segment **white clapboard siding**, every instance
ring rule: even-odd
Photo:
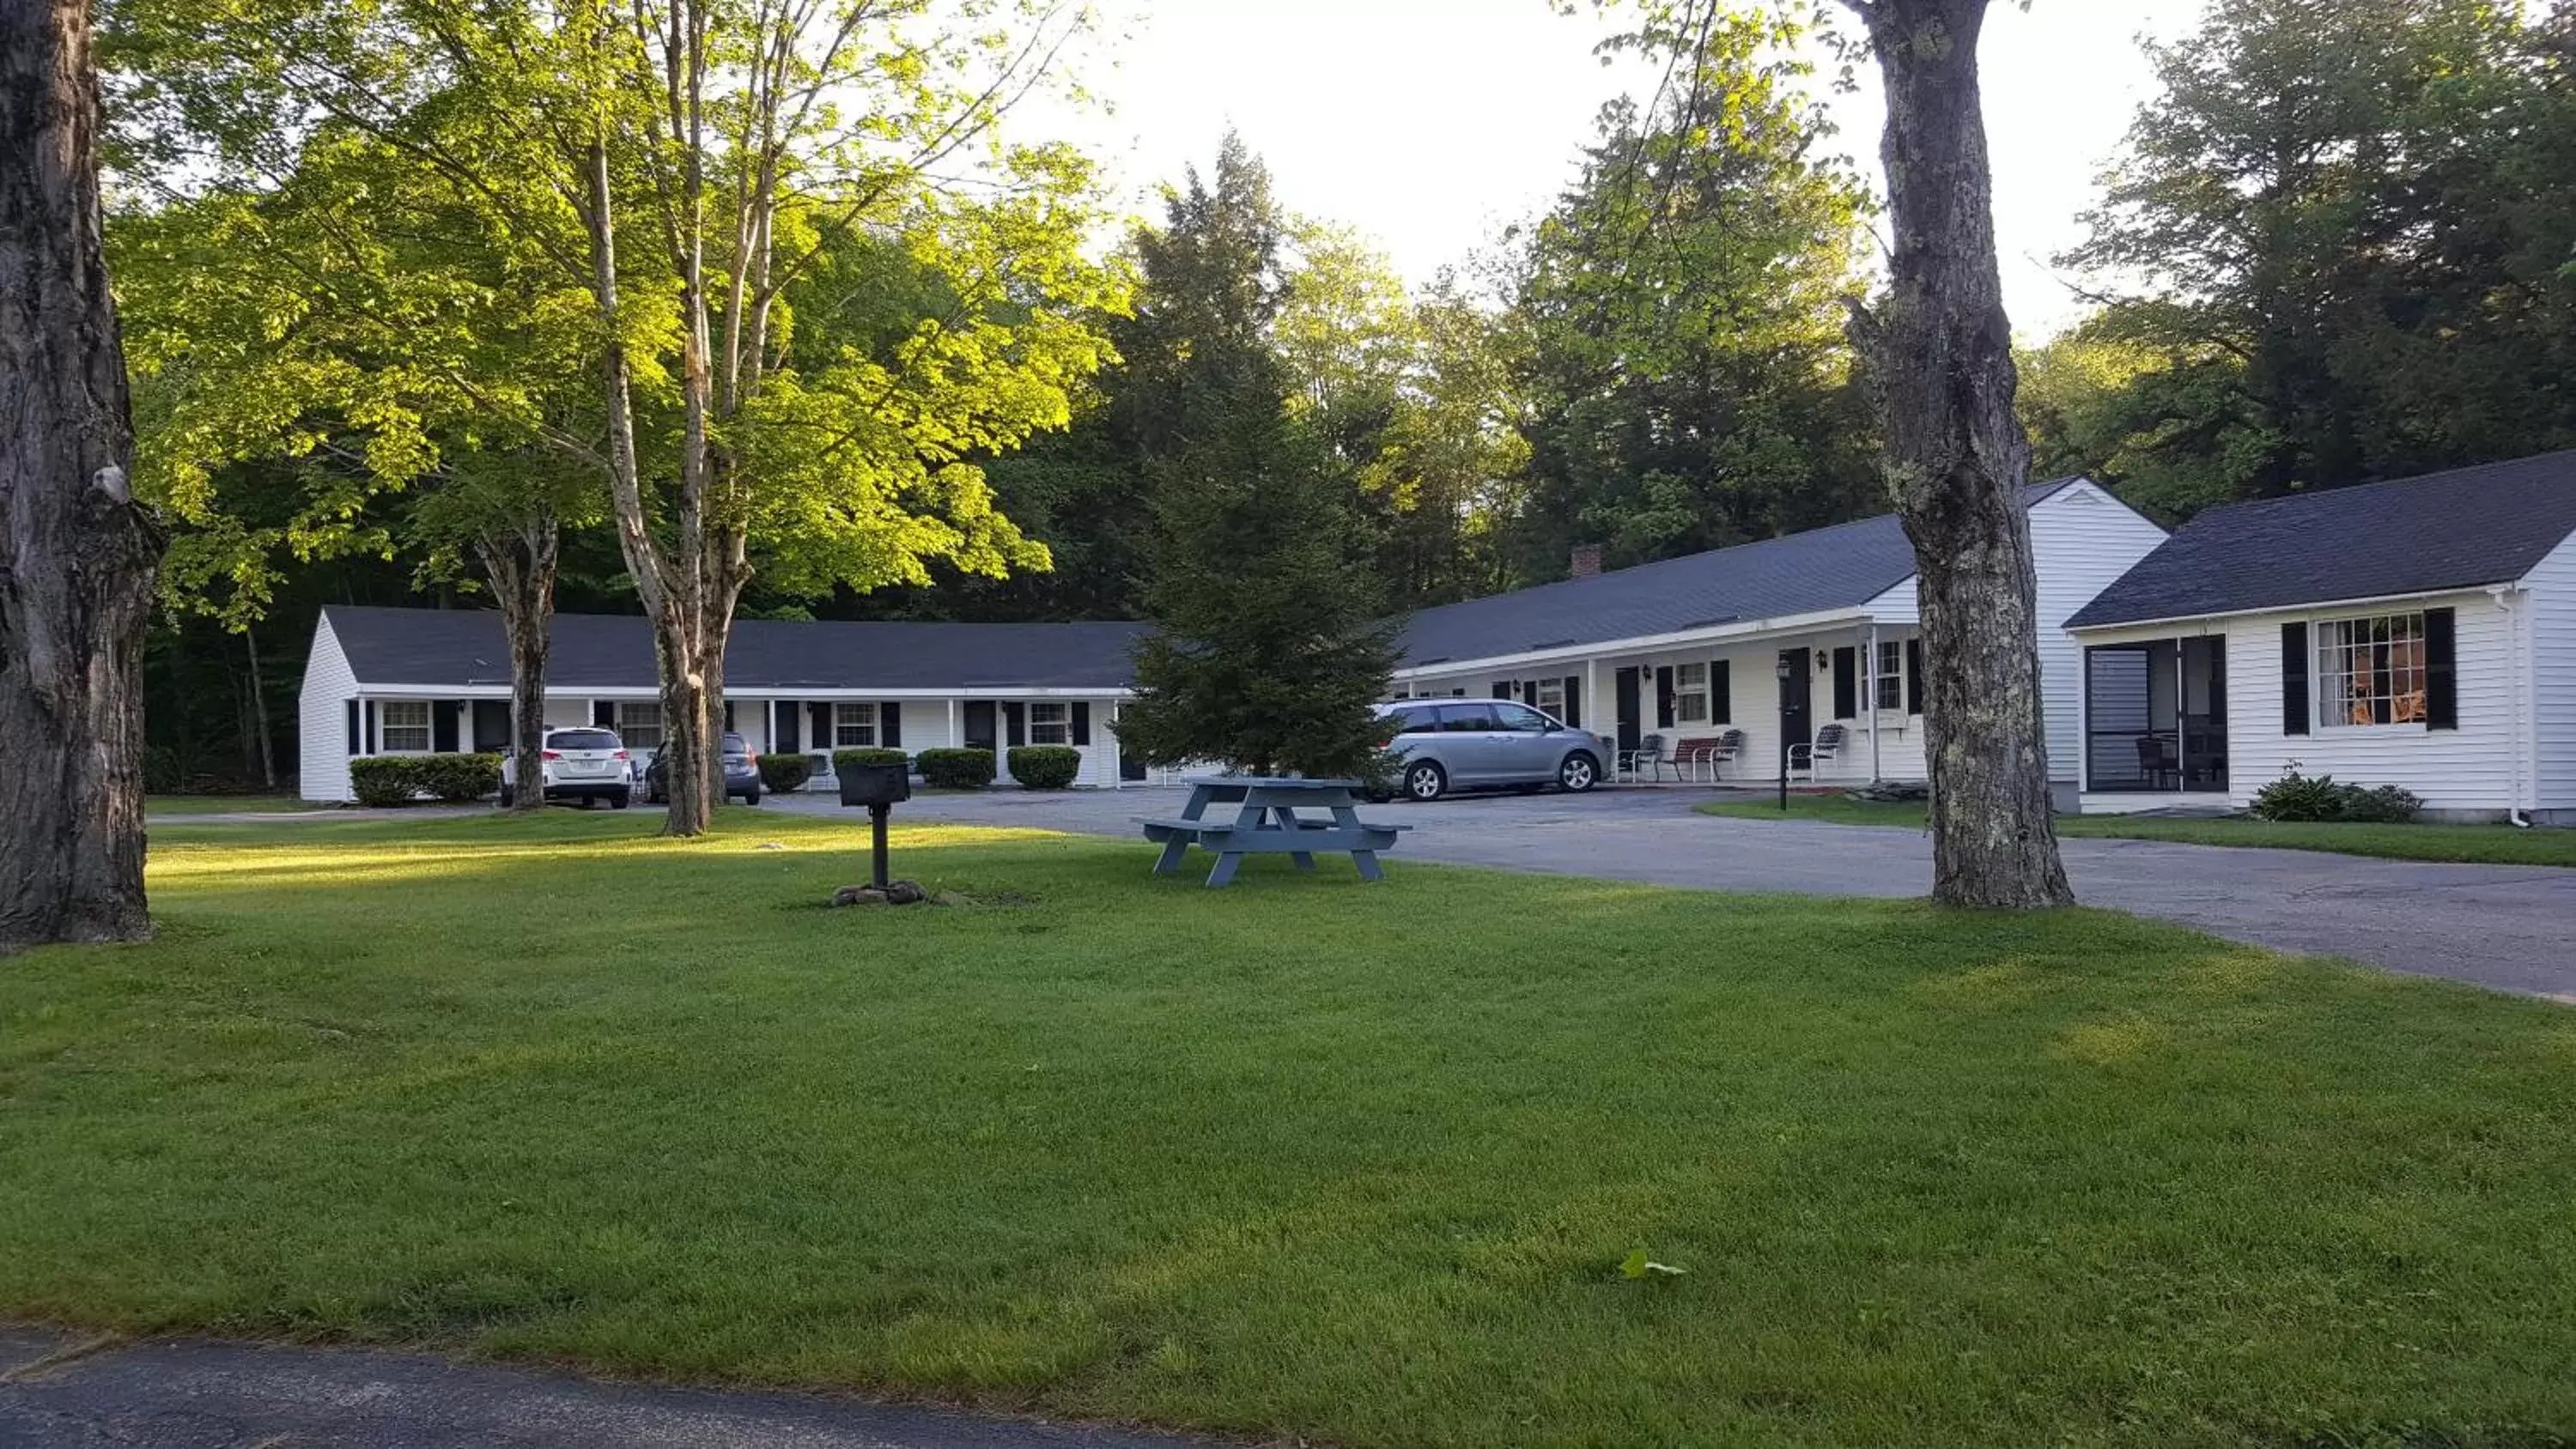
[[[347,705],[358,697],[357,681],[325,613],[318,618],[299,699],[299,796],[311,802],[345,802],[353,799],[347,743]]]
[[[2239,807],[2296,761],[2301,770],[2363,785],[2399,785],[2418,794],[2428,809],[2494,812],[2507,808],[2516,767],[2517,731],[2513,717],[2511,659],[2518,631],[2513,615],[2483,591],[2430,599],[2317,611],[2282,611],[2226,620],[2229,734],[2229,797]],[[2458,729],[2431,731],[2418,724],[2334,727],[2311,723],[2307,736],[2286,734],[2283,727],[2281,625],[2305,620],[2312,650],[2320,623],[2375,612],[2412,611],[2429,605],[2455,609]],[[2209,627],[2175,626],[2160,631],[2167,637],[2213,632]],[[2089,642],[2113,642],[2108,634]]]
[[[2531,677],[2526,684],[2536,720],[2537,789],[2534,799],[2536,809],[2552,812],[2576,812],[2576,535],[2562,541],[2526,578]]]

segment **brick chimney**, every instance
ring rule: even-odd
[[[1599,575],[1602,571],[1602,546],[1597,543],[1577,544],[1572,548],[1570,562],[1570,576],[1574,578],[1585,578]]]

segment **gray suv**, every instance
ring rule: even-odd
[[[1602,778],[1612,755],[1610,744],[1597,735],[1565,725],[1541,711],[1511,700],[1440,698],[1396,702],[1385,710],[1396,731],[1389,747],[1401,757],[1399,793],[1414,801],[1432,801],[1454,789],[1494,787],[1532,788],[1552,783],[1570,792],[1590,791]]]

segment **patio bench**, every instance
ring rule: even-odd
[[[1741,730],[1730,730],[1715,736],[1685,738],[1672,748],[1671,759],[1678,769],[1685,772],[1693,768],[1705,768],[1708,780],[1715,781],[1719,776],[1719,766],[1736,761],[1740,753],[1744,736]]]

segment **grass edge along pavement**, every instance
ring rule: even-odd
[[[2240,816],[2205,818],[2123,815],[2058,815],[2054,823],[2060,838],[2134,839],[2224,847],[2287,849],[2439,863],[2527,865],[2576,867],[2576,829],[2538,827],[2527,829],[2501,824],[2271,822]],[[1927,827],[1922,803],[1857,800],[1841,792],[1793,793],[1786,813],[1772,800],[1703,801],[1692,808],[1699,813],[1733,819],[1782,820],[1920,830]]]
[[[819,900],[864,870],[858,825],[729,809],[705,840],[659,840],[649,813],[173,826],[154,832],[155,943],[30,952],[0,976],[0,1316],[113,1329],[417,1345],[659,1379],[850,1389],[1109,1421],[1304,1437],[1343,1445],[2549,1443],[2575,1430],[2576,1018],[2560,1007],[2241,947],[2100,910],[1992,917],[1903,902],[1740,896],[1392,862],[1387,883],[1254,861],[1230,892],[1152,877],[1142,843],[955,827],[898,830],[904,872],[991,905],[831,912]],[[1688,1273],[1631,1282],[1618,1266],[1635,1248]]]

